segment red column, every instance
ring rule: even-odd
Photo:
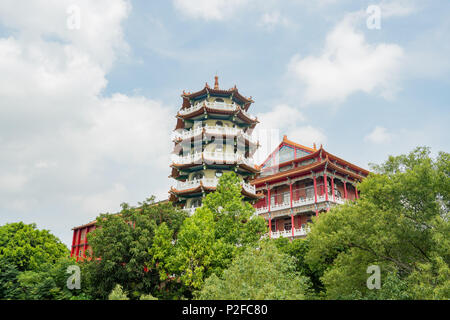
[[[327,181],[327,177],[326,172],[324,172],[323,179],[324,183],[325,199],[327,202],[328,200],[328,196]]]
[[[347,194],[346,181],[344,181],[344,197],[346,201],[348,197],[347,198]]]
[[[294,237],[294,220],[293,211],[292,207],[293,209],[293,203],[292,205],[293,200],[292,183],[290,183],[290,199],[291,215],[291,225],[292,237]]]
[[[331,177],[331,182],[332,194],[332,198],[335,203],[335,197],[334,182],[334,177]]]
[[[79,229],[78,230],[77,242],[76,245],[77,245],[76,252],[76,261],[78,261],[79,257],[80,244],[81,240],[81,228]]]
[[[315,176],[313,177],[314,187],[315,203],[317,203],[317,187],[316,178]]]
[[[292,182],[290,185],[290,206],[292,210],[293,204],[292,205],[293,200],[293,195],[292,186]]]
[[[272,227],[271,220],[271,212],[270,208],[271,204],[271,195],[270,188],[268,188],[268,208],[269,224],[269,238],[271,238],[271,225]]]
[[[359,199],[357,187],[355,184],[355,193],[356,199]]]
[[[84,240],[83,251],[83,255],[85,259],[86,257],[87,241],[87,235],[89,231],[89,227],[88,228],[87,226]]]
[[[292,214],[292,210],[291,212],[291,223],[292,237],[294,237],[294,227],[295,229],[294,222],[294,215]]]
[[[74,230],[73,233],[73,237],[71,251],[71,257],[73,257],[73,254],[75,249],[74,245],[75,247],[76,232],[76,230]]]

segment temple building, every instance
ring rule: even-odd
[[[257,214],[265,218],[269,228],[269,237],[275,238],[282,237],[297,238],[306,236],[312,217],[327,211],[332,207],[358,198],[357,184],[369,174],[367,170],[350,163],[328,152],[321,146],[317,149],[315,143],[312,149],[289,140],[285,136],[279,145],[260,166],[254,163],[252,157],[260,144],[252,138],[252,133],[258,122],[257,118],[249,114],[249,108],[254,101],[240,94],[236,86],[228,90],[220,89],[217,75],[213,89],[206,83],[203,89],[194,93],[183,92],[181,107],[176,116],[177,121],[172,138],[174,145],[170,178],[175,179],[175,185],[169,190],[169,200],[191,214],[202,205],[203,196],[216,189],[219,179],[224,172],[233,171],[240,177],[242,187],[241,191],[245,200],[253,203]],[[90,247],[87,241],[87,234],[96,228],[96,220],[87,224],[73,228],[73,238],[71,250],[71,256],[83,259]]]
[[[254,186],[249,183],[259,172],[259,167],[253,162],[252,157],[258,146],[258,142],[254,141],[251,136],[253,130],[258,122],[257,118],[248,113],[253,100],[240,94],[236,86],[227,90],[220,89],[217,76],[216,75],[214,88],[210,88],[207,82],[203,89],[194,93],[182,92],[182,105],[176,117],[177,121],[173,136],[174,147],[171,178],[176,179],[176,185],[171,188],[169,200],[182,207],[192,214],[202,203],[202,199],[206,194],[215,190],[219,179],[225,171],[233,171],[241,178],[242,192],[245,200],[254,200],[258,199]]]
[[[264,198],[258,200],[254,206],[257,214],[265,218],[268,222],[270,237],[277,238],[282,236],[296,238],[305,236],[308,231],[307,224],[312,221],[312,217],[327,211],[333,206],[341,204],[348,200],[358,199],[359,195],[356,184],[369,175],[369,171],[348,162],[328,152],[321,145],[318,150],[315,145],[311,148],[289,141],[285,135],[283,140],[261,165],[262,169],[258,177],[251,182],[256,187],[256,191],[264,194]]]

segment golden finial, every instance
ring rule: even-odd
[[[219,88],[218,76],[216,74],[215,79],[214,89],[218,90]]]
[[[313,149],[316,150],[317,150],[316,147],[316,143],[313,143]]]

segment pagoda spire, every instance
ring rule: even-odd
[[[216,74],[215,79],[214,89],[216,90],[220,89],[219,88],[218,76]]]

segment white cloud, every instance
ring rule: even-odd
[[[399,16],[406,16],[411,14],[417,11],[418,9],[414,1],[410,0],[385,0],[380,3],[381,13],[381,19],[385,18]]]
[[[293,25],[293,23],[286,17],[282,15],[277,11],[273,11],[275,12],[267,12],[262,15],[258,23],[259,26],[265,28],[269,30],[273,30],[276,26],[281,26],[288,27]]]
[[[370,142],[377,144],[387,143],[391,141],[392,137],[392,133],[391,135],[386,128],[378,126],[376,126],[373,131],[366,136],[365,136],[364,140]]]
[[[265,129],[267,130],[276,129],[283,132],[283,128],[292,127],[297,125],[305,121],[304,115],[297,109],[288,105],[284,104],[279,104],[274,107],[269,112],[256,114],[260,123],[258,124],[257,128],[260,130]]]
[[[327,138],[323,131],[310,125],[303,125],[306,119],[302,113],[297,109],[285,104],[281,104],[275,106],[272,110],[266,113],[261,113],[257,114],[258,120],[260,121],[255,130],[254,134],[260,142],[261,146],[255,154],[254,158],[257,163],[262,163],[266,158],[282,140],[283,135],[287,135],[288,139],[306,146],[312,147],[315,142],[318,146],[321,144],[326,142]]]
[[[292,141],[297,142],[306,146],[312,147],[314,142],[319,148],[320,144],[324,144],[327,140],[326,136],[322,130],[311,126],[311,125],[304,126],[293,128],[288,132],[288,138]]]
[[[359,15],[348,15],[344,20],[337,24],[333,30],[327,35],[323,52],[318,56],[308,56],[303,58],[299,55],[293,56],[288,66],[288,76],[293,78],[294,87],[302,88],[304,93],[304,104],[323,102],[341,102],[355,92],[378,93],[385,97],[390,97],[397,89],[397,74],[404,54],[402,48],[395,44],[387,44],[383,43],[375,45],[369,44],[366,40],[364,34],[356,30],[355,25],[359,19]]]
[[[49,1],[38,0],[23,2],[5,0],[0,3],[0,22],[15,31],[8,37],[0,38],[0,155],[0,223],[20,220],[37,223],[40,227],[50,229],[68,243],[71,239],[71,227],[88,222],[100,212],[117,210],[122,202],[136,203],[155,192],[160,199],[166,197],[170,181],[167,177],[169,173],[170,132],[174,123],[173,115],[175,111],[159,102],[144,97],[116,94],[106,98],[101,94],[107,84],[106,75],[119,56],[128,54],[128,47],[123,37],[121,24],[130,11],[129,3],[123,0],[71,1]],[[66,28],[67,6],[77,4],[81,10],[81,29],[71,30]]]
[[[197,19],[210,20],[223,20],[232,16],[235,11],[241,8],[250,1],[248,0],[173,0],[173,4],[175,8],[183,14],[191,18]]]

